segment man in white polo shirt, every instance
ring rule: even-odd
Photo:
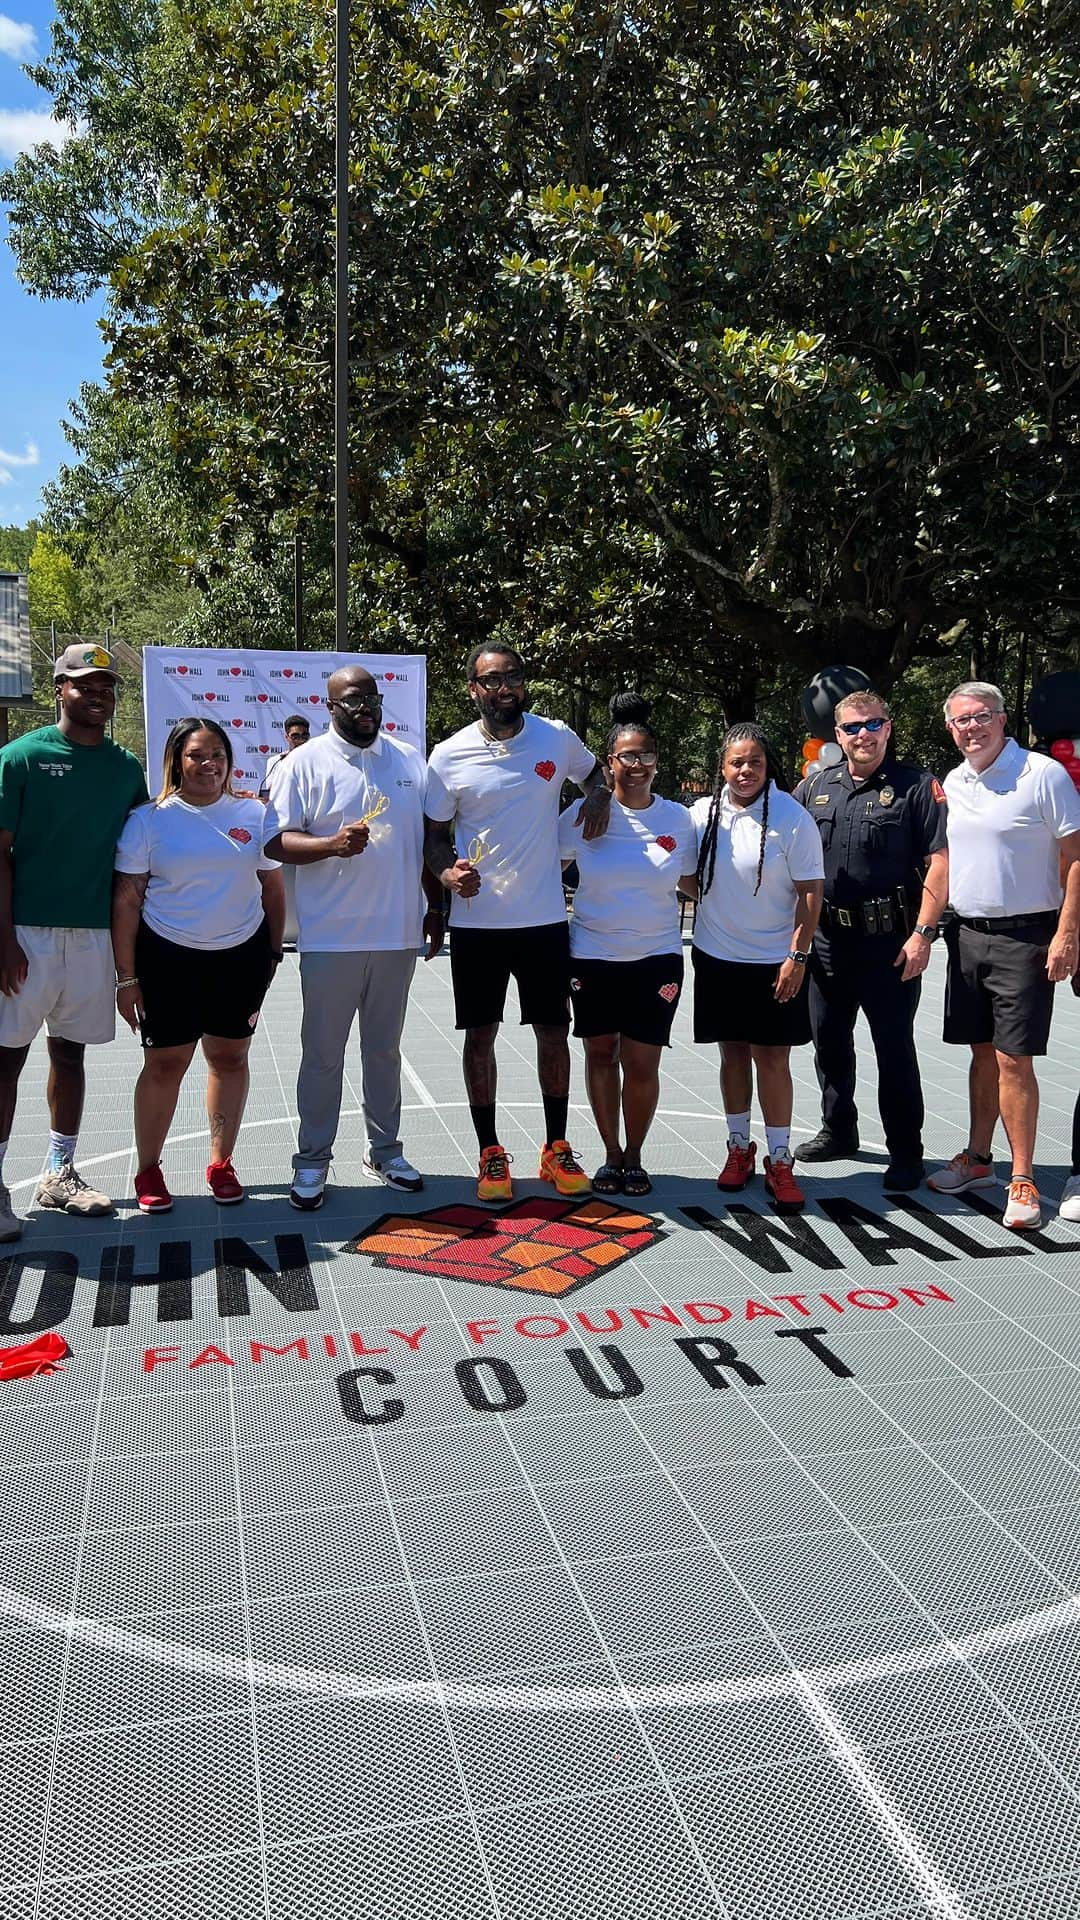
[[[964,759],[946,778],[951,906],[956,917],[946,934],[949,955],[944,1028],[945,1042],[971,1045],[969,1143],[928,1185],[941,1192],[956,1192],[993,1186],[992,1136],[1000,1112],[1013,1154],[1009,1198],[1003,1217],[1005,1226],[1032,1229],[1041,1225],[1041,1205],[1032,1172],[1039,1096],[1032,1058],[1047,1051],[1055,985],[1076,972],[1080,942],[1080,799],[1066,771],[1052,759],[1027,751],[1008,736],[1004,697],[994,685],[972,681],[956,687],[945,702],[945,721]]]
[[[606,827],[610,802],[595,756],[565,724],[527,712],[526,673],[519,654],[506,647],[486,645],[475,648],[467,664],[468,688],[478,719],[435,747],[429,759],[425,857],[431,874],[451,893],[451,962],[457,1029],[465,1032],[463,1064],[470,1109],[481,1153],[477,1198],[493,1202],[512,1198],[508,1156],[497,1135],[495,1042],[511,974],[517,982],[522,1023],[534,1027],[546,1129],[538,1176],[567,1197],[587,1193],[590,1185],[566,1140],[570,1070],[568,1041],[570,954],[558,842],[560,794],[568,779],[590,794],[584,823],[587,838]]]
[[[354,1020],[359,1020],[363,1107],[367,1133],[364,1172],[402,1191],[419,1191],[424,1181],[403,1155],[400,1133],[401,1083],[400,1038],[423,925],[430,959],[443,945],[443,923],[437,888],[422,871],[423,821],[426,774],[420,754],[381,732],[382,702],[374,677],[358,664],[335,671],[326,685],[331,724],[324,735],[282,758],[271,779],[267,810],[267,852],[297,868],[298,945],[304,1006],[297,1097],[300,1126],[290,1200],[298,1209],[312,1210],[321,1204],[339,1120],[345,1051]],[[431,904],[421,922],[422,882]]]

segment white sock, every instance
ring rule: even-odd
[[[790,1127],[784,1128],[775,1128],[766,1126],[767,1149],[770,1160],[774,1160],[778,1158],[790,1158]]]
[[[726,1113],[725,1117],[730,1143],[743,1147],[748,1147],[750,1143],[750,1111],[737,1114]]]
[[[65,1135],[50,1129],[48,1144],[48,1166],[50,1171],[58,1171],[65,1160],[73,1162],[78,1135]]]

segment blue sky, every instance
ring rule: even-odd
[[[43,302],[27,294],[16,281],[13,255],[7,243],[7,215],[0,207],[0,522],[22,524],[40,509],[40,488],[71,453],[60,425],[82,382],[98,377],[101,365],[101,343],[96,324],[101,302]],[[16,152],[48,136],[49,97],[33,86],[21,69],[21,63],[47,50],[53,9],[47,0],[0,0],[0,165],[8,165]]]

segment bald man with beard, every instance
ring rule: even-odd
[[[420,753],[382,731],[382,701],[376,680],[357,664],[337,670],[327,682],[328,731],[284,756],[271,778],[267,809],[267,852],[296,869],[297,938],[304,1006],[297,1094],[300,1129],[289,1201],[303,1211],[321,1206],[339,1120],[346,1049],[355,1020],[359,1028],[363,1109],[367,1139],[362,1165],[365,1174],[401,1191],[420,1191],[423,1178],[404,1156],[400,1134],[401,1080],[400,1039],[417,952],[426,936],[425,959],[434,958],[444,939],[440,889],[422,867],[426,769]]]

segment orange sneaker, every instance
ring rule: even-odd
[[[567,1140],[553,1141],[542,1150],[538,1174],[541,1180],[553,1185],[562,1197],[583,1197],[591,1192],[591,1181],[577,1161]]]
[[[791,1158],[778,1158],[772,1161],[767,1155],[763,1163],[765,1189],[780,1213],[801,1211],[805,1205],[805,1196],[795,1179]]]
[[[500,1145],[493,1145],[482,1150],[477,1185],[477,1198],[483,1202],[498,1202],[509,1201],[513,1198],[512,1185],[509,1170],[510,1157]]]
[[[717,1178],[717,1187],[730,1191],[738,1191],[745,1187],[755,1173],[756,1145],[751,1142],[746,1147],[729,1140],[727,1158],[723,1167]]]

